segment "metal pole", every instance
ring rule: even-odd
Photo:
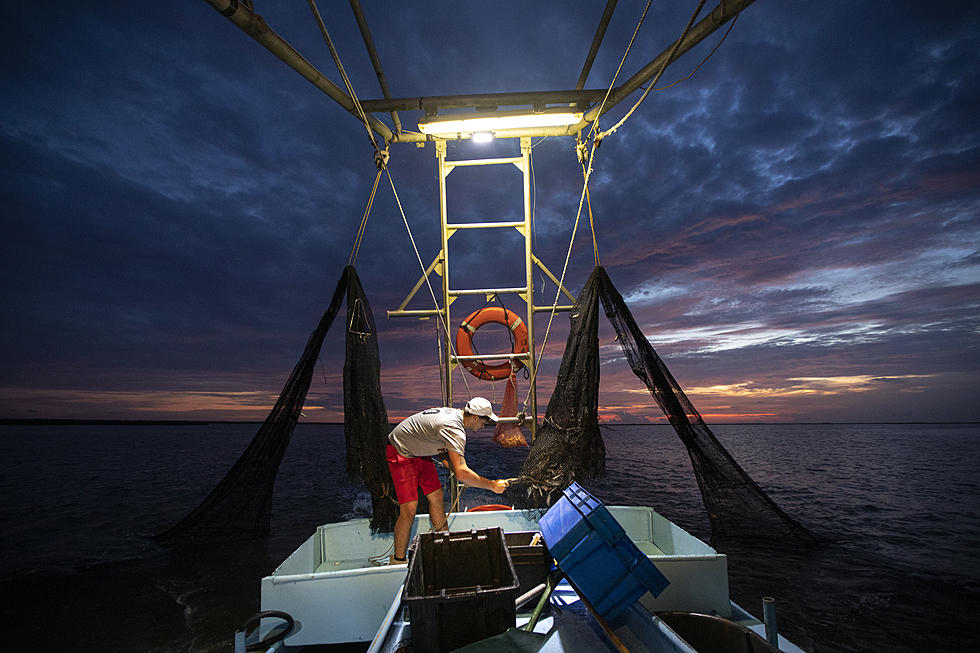
[[[529,341],[528,366],[532,379],[536,379],[535,368],[534,317],[533,260],[532,243],[530,170],[531,142],[530,137],[524,137],[520,139],[522,159],[524,215],[523,235],[525,242],[526,301],[527,309],[527,324]],[[536,383],[531,386],[529,394],[529,401],[531,440],[532,444],[536,436],[537,418]]]
[[[775,599],[772,597],[763,597],[763,619],[765,626],[766,639],[770,644],[778,649],[778,632]]]
[[[560,104],[588,104],[599,101],[605,96],[606,89],[510,92],[445,96],[428,96],[404,98],[361,100],[361,104],[366,112],[413,111],[431,111],[448,108],[492,108],[502,106],[514,106]]]
[[[390,92],[381,64],[380,59],[378,54],[359,0],[350,0],[350,5],[354,14],[379,83],[383,95],[386,99],[390,98]],[[402,132],[401,123],[397,113],[393,110],[390,114],[392,118],[396,133]]]
[[[443,398],[444,406],[453,406],[452,372],[453,368],[451,336],[451,318],[449,289],[450,285],[449,276],[449,256],[448,245],[449,233],[447,227],[446,177],[450,174],[452,169],[446,165],[445,159],[447,150],[445,141],[437,141],[435,146],[439,170],[439,197],[441,250],[442,256],[442,308],[445,318],[444,350],[446,358],[446,364],[444,372],[446,392]]]
[[[435,145],[439,171],[440,232],[441,236],[443,309],[445,319],[444,350],[445,354],[444,383],[444,406],[453,406],[452,374],[454,362],[452,358],[453,354],[451,339],[451,318],[449,288],[449,256],[448,241],[449,237],[446,195],[446,178],[454,169],[446,164],[447,145],[445,141],[437,141]],[[449,475],[449,498],[451,507],[457,505],[461,486],[452,470]]]
[[[295,70],[336,102],[346,109],[360,121],[353,100],[347,94],[328,79],[279,35],[267,25],[261,16],[253,11],[250,6],[235,0],[204,0],[210,5],[277,57]],[[372,116],[368,115],[368,121],[372,129],[387,142],[393,140],[394,134],[388,127]]]
[[[606,6],[598,26],[586,60],[576,85],[576,90],[583,89],[594,61],[596,55],[602,41],[618,0],[607,0]]]
[[[613,90],[600,112],[600,106],[595,106],[586,113],[581,123],[568,133],[573,133],[600,117],[656,75],[667,60],[674,45],[672,44],[623,84]],[[755,0],[723,0],[720,4],[706,17],[693,26],[679,46],[674,57],[667,64],[672,63],[752,3]]]

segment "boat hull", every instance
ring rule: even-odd
[[[292,615],[297,625],[285,642],[291,646],[372,641],[405,578],[406,566],[373,566],[368,559],[384,555],[392,543],[391,535],[371,534],[367,518],[338,523],[322,525],[268,577],[262,579],[262,610],[280,610]],[[727,575],[727,558],[648,507],[608,506],[609,511],[623,527],[629,537],[671,582],[657,599],[647,593],[639,601],[646,610],[697,612],[727,617],[732,614]],[[450,514],[449,527],[453,531],[499,527],[506,532],[538,531],[538,511],[502,510],[498,511],[455,513]],[[413,533],[430,531],[429,517],[422,515],[416,517]]]

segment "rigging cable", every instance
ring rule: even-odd
[[[664,61],[655,77],[641,96],[630,110],[622,117],[618,123],[608,130],[603,131],[595,135],[595,141],[599,141],[618,130],[626,121],[645,99],[658,82],[665,71],[667,66],[672,62],[675,55],[681,44],[688,34],[696,19],[707,0],[700,0],[681,35],[674,43],[669,55]],[[598,117],[594,124],[598,124]]]
[[[580,142],[577,147],[580,161],[583,165],[584,173],[583,187],[573,228],[560,279],[557,285],[555,298],[550,313],[544,339],[538,356],[531,374],[528,394],[524,402],[524,408],[526,412],[540,363],[543,358],[561,294],[584,203],[588,193],[588,181],[592,173],[595,150],[601,139],[593,136],[591,149],[585,157],[586,146]],[[651,4],[653,0],[648,0],[640,17],[637,25],[616,71],[600,104],[599,116],[614,87],[617,78],[623,67]],[[587,136],[586,141],[595,134],[598,127],[598,117],[593,123]],[[598,261],[598,255],[597,246],[594,246],[594,255]],[[589,201],[591,222],[591,205]],[[586,158],[588,162],[587,168],[585,164]]]
[[[362,218],[349,259],[347,264],[352,265],[356,259],[373,203],[382,171],[386,168],[389,156],[389,147],[387,143],[384,150],[379,146],[358,96],[346,72],[319,11],[314,0],[307,0],[322,35],[323,36],[337,68],[342,78],[348,93],[354,104],[361,121],[367,131],[370,140],[375,150],[375,163],[378,169],[378,173],[374,182],[365,211]]]
[[[719,41],[697,66],[686,76],[666,86],[658,87],[651,90],[658,91],[666,90],[692,78],[700,69],[716,52],[724,42],[733,28],[741,13],[735,15],[724,35]]]
[[[415,241],[403,207],[394,184],[389,170],[385,169],[388,180],[408,234],[414,253],[422,271],[425,282],[441,325],[447,335],[446,340],[453,356],[457,355],[452,339],[448,335],[450,332],[443,313],[439,308],[439,305],[427,274],[425,272],[426,268],[421,258],[417,245]],[[472,393],[466,377],[461,371],[461,377],[466,388],[468,396],[472,397]]]
[[[604,137],[614,133],[636,109],[654,87],[692,26],[704,5],[706,0],[700,0],[681,36],[675,43],[670,54],[652,82],[638,101],[623,118],[611,129],[597,133],[598,125],[598,118],[594,121],[586,138],[586,142],[592,137],[592,145],[586,158],[585,154],[587,147],[580,141],[577,147],[584,174],[583,189],[567,255],[546,331],[540,354],[531,377],[532,385],[537,372],[538,365],[542,359],[559,299],[584,201],[587,199],[593,233],[594,255],[597,265],[599,259],[588,185],[593,168],[595,149]],[[599,107],[598,115],[602,115],[602,109],[611,93],[620,72],[630,51],[652,1],[648,0],[615,74]],[[690,78],[717,49],[717,45],[708,56],[686,79]],[[530,398],[530,393],[525,401],[525,408]],[[584,165],[587,157],[588,166]]]
[[[651,4],[653,0],[648,0],[640,17],[637,25],[616,71],[599,106],[599,110],[586,138],[586,142],[593,136],[598,128],[598,117],[602,115],[602,109],[610,96],[615,84],[616,80],[622,69]]]
[[[349,94],[366,129],[370,139],[379,156],[382,152],[376,141],[365,112],[343,66],[338,53],[331,39],[314,0],[307,0],[320,30],[326,42],[332,56]]]
[[[590,195],[587,183],[586,169],[583,162],[582,166],[587,204],[588,205],[589,219],[591,230],[594,255],[594,260],[595,266],[599,266],[600,262],[593,214]]]
[[[378,186],[383,171],[380,167],[374,181],[370,194],[355,240],[351,253],[348,260],[348,265],[352,267],[356,260],[360,245],[362,241],[366,226],[375,197]]]
[[[381,150],[376,141],[362,106],[344,69],[314,0],[307,0],[310,6],[320,30],[327,44],[336,65],[341,75],[376,151],[376,160],[379,170],[379,178],[381,172],[385,172],[387,176],[405,225],[417,259],[423,272],[429,292],[443,328],[447,334],[447,340],[454,356],[457,355],[452,341],[448,336],[449,332],[444,315],[439,310],[438,303],[428,278],[425,274],[425,266],[421,258],[406,216],[390,173],[387,169],[388,148]],[[473,396],[465,375],[460,374],[469,395]]]

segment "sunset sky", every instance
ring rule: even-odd
[[[980,6],[975,2],[885,2],[758,0],[743,12],[716,53],[689,79],[651,95],[597,151],[590,189],[600,259],[643,330],[707,422],[980,421]],[[0,418],[97,418],[263,420],[328,304],[349,255],[376,172],[371,144],[359,122],[205,3],[4,3],[2,147]],[[394,97],[574,88],[605,1],[564,3],[362,2]],[[356,263],[378,324],[386,405],[393,420],[439,402],[435,322],[387,318],[422,274],[391,189],[381,185]],[[535,253],[558,275],[561,271],[583,185],[572,138],[534,139]],[[390,172],[425,265],[438,253],[438,186],[434,147],[395,144],[391,150]],[[514,219],[520,210],[520,176],[515,170],[450,176],[449,211],[461,221]],[[601,415],[609,421],[660,421],[661,411],[625,363],[609,324],[602,322]],[[337,85],[342,82],[306,3],[255,1],[256,12]],[[360,98],[382,96],[347,2],[320,0],[319,8]],[[621,73],[630,77],[678,37],[697,1],[659,0],[647,15]],[[310,421],[342,420],[343,319],[339,319],[326,340],[304,411]],[[515,237],[462,248],[450,275],[510,284],[523,265]],[[620,1],[585,88],[608,87],[646,3]],[[566,279],[577,294],[594,263],[587,212],[578,230]],[[540,402],[546,403],[567,333],[567,315],[557,315],[545,346]],[[659,85],[665,87],[690,74],[726,34],[726,25],[668,69]],[[516,154],[515,140],[449,146],[450,158]],[[469,390],[500,402],[504,387],[469,379]],[[638,91],[600,122],[608,128],[640,97]],[[552,304],[555,285],[537,278],[539,304]],[[536,339],[543,343],[548,316],[537,315]],[[421,113],[404,111],[400,119],[412,130]],[[432,308],[424,290],[412,307]],[[457,375],[457,406],[468,390]],[[453,306],[454,324],[470,311]]]

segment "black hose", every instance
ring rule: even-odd
[[[292,632],[294,625],[294,620],[292,616],[286,612],[274,610],[261,611],[247,620],[243,628],[248,635],[250,625],[254,628],[259,626],[261,619],[266,618],[278,618],[286,621],[286,627],[267,639],[261,640],[252,644],[247,646],[246,651],[262,650],[281,640],[287,636]]]

